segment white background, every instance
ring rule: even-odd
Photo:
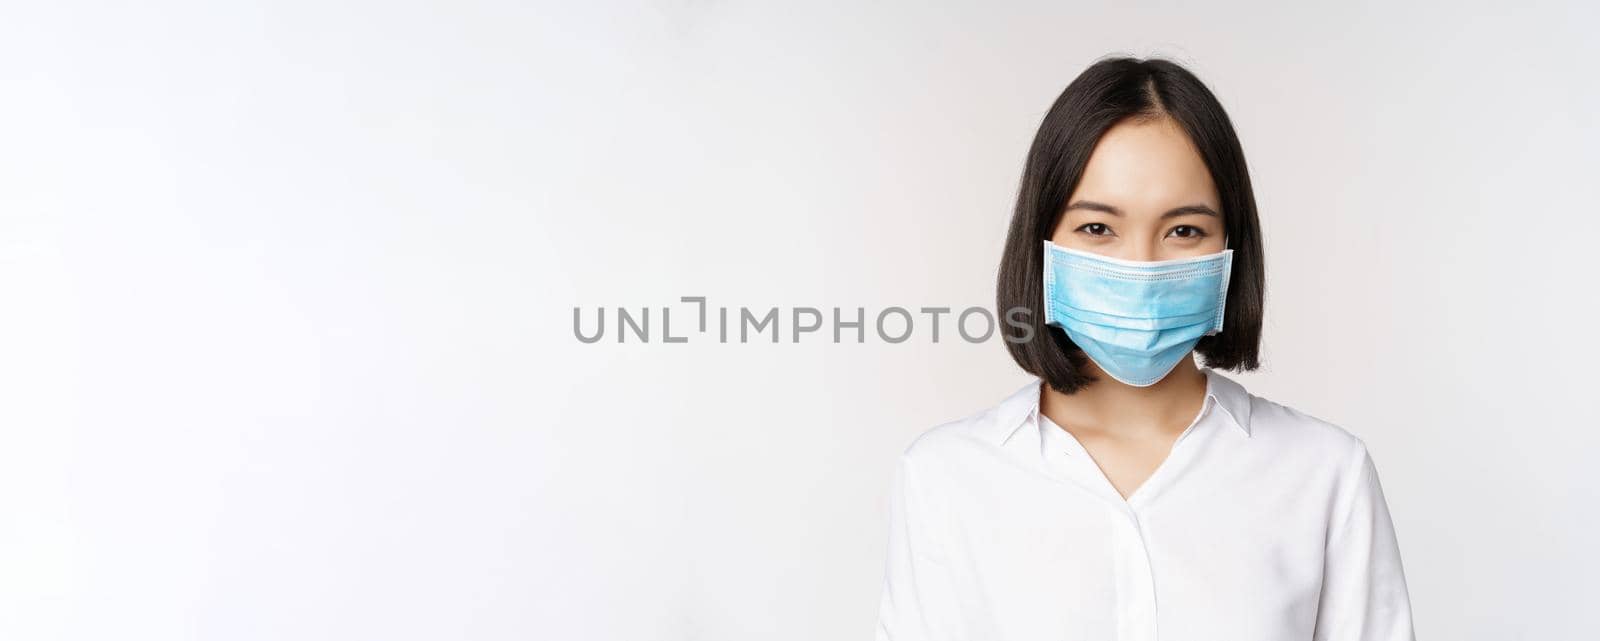
[[[1254,392],[1343,425],[1370,444],[1396,520],[1420,635],[1437,640],[1574,639],[1590,634],[1600,572],[1595,332],[1600,146],[1594,8],[1533,2],[1491,12],[1379,3],[1330,9],[1190,2],[1014,5],[692,2],[589,6],[424,0],[419,2],[41,3],[0,9],[0,639],[445,639],[792,640],[869,638],[875,622],[883,548],[884,497],[894,456],[920,431],[989,406],[1025,381],[999,344],[931,343],[923,328],[906,344],[757,343],[578,343],[571,309],[678,306],[674,334],[691,328],[679,296],[707,295],[713,307],[987,306],[1024,152],[1045,109],[1080,69],[1106,53],[1163,54],[1192,66],[1230,109],[1251,166],[1270,258],[1264,369],[1238,378]]]

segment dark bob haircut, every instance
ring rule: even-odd
[[[1043,324],[1043,241],[1051,237],[1098,141],[1107,130],[1124,119],[1170,118],[1187,133],[1207,166],[1219,194],[1228,245],[1234,252],[1222,333],[1201,338],[1195,349],[1208,367],[1235,371],[1257,369],[1265,283],[1263,254],[1257,212],[1245,159],[1236,134],[1220,102],[1196,76],[1176,63],[1158,59],[1109,58],[1091,65],[1066,87],[1044,117],[1027,156],[998,276],[998,308],[1007,319],[1004,330],[1007,348],[1018,365],[1059,392],[1071,394],[1094,380],[1085,370],[1087,356],[1060,329]],[[1026,320],[1009,314],[1018,308],[1029,310]]]

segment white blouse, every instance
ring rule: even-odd
[[[1076,439],[1038,413],[1040,382],[1035,380],[992,409],[923,432],[900,455],[891,487],[887,560],[879,612],[878,641],[1289,641],[1293,640],[1394,641],[1414,639],[1408,594],[1395,535],[1377,473],[1363,442],[1342,428],[1250,394],[1236,382],[1206,368],[1207,395],[1201,410],[1154,473],[1125,501]]]

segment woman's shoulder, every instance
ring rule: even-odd
[[[1288,404],[1249,393],[1251,441],[1270,455],[1288,460],[1303,459],[1309,462],[1338,462],[1340,468],[1359,467],[1369,455],[1365,440],[1343,425]]]
[[[1037,408],[1040,380],[1034,379],[988,406],[956,419],[937,424],[918,433],[903,450],[902,457],[907,459],[948,461],[956,457],[995,450],[1008,439],[1015,430],[1022,425]]]
[[[1270,435],[1304,440],[1323,441],[1348,445],[1359,444],[1362,439],[1342,425],[1291,405],[1250,393],[1252,430],[1258,429]]]

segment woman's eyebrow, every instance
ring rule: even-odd
[[[1065,211],[1069,211],[1079,209],[1097,211],[1117,216],[1121,216],[1122,212],[1113,206],[1093,201],[1079,200],[1068,205]]]
[[[1163,219],[1195,214],[1211,216],[1220,218],[1220,214],[1208,206],[1200,204],[1177,207],[1166,212],[1160,217]]]

